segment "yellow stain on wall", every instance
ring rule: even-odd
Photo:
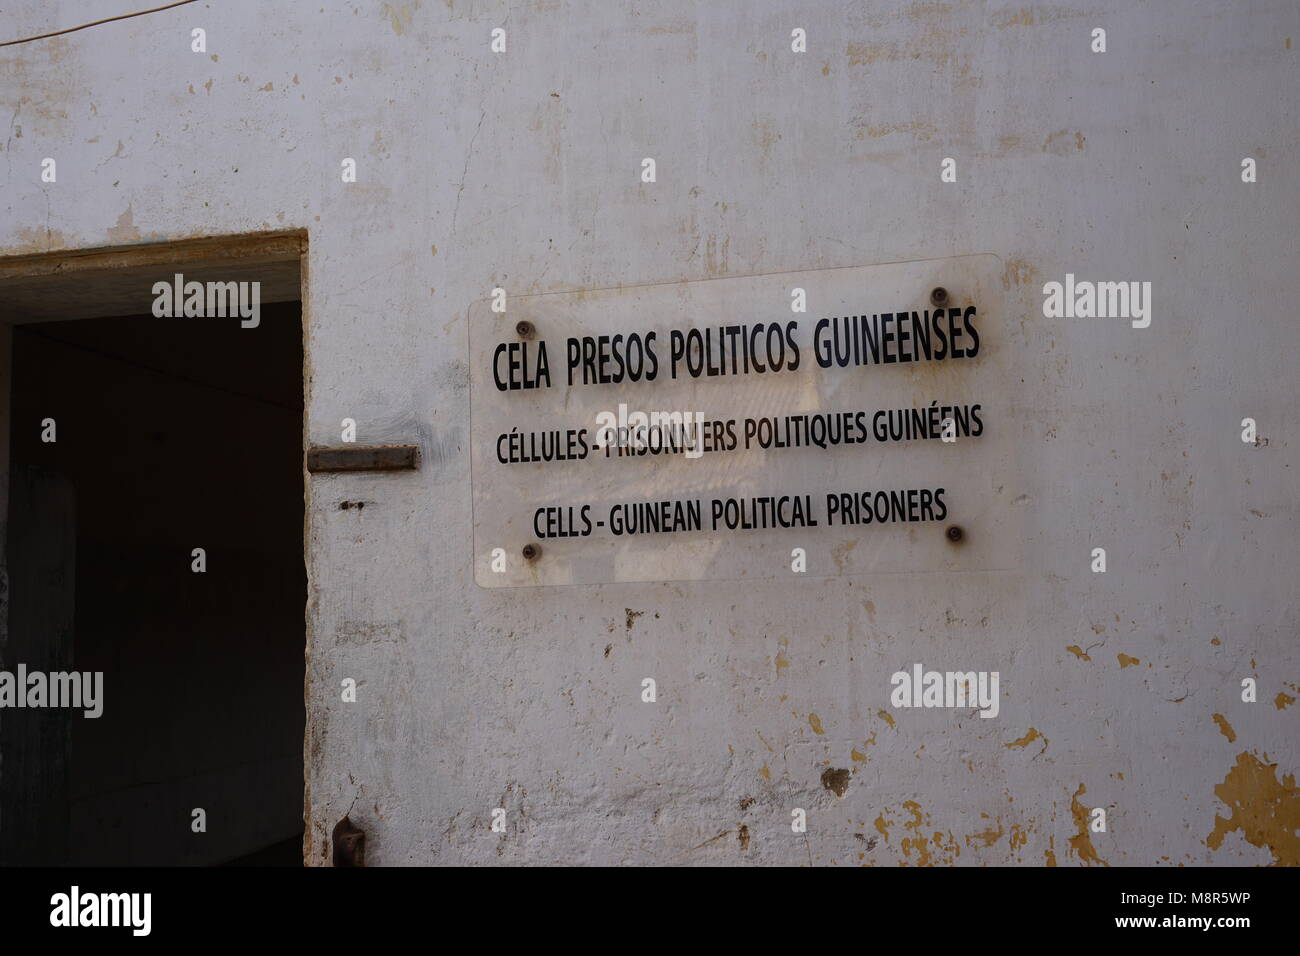
[[[394,33],[399,36],[411,25],[415,8],[419,6],[418,2],[410,6],[385,3],[383,7],[382,15],[388,18]]]
[[[1221,714],[1215,713],[1213,719],[1219,727],[1221,733],[1227,738],[1229,742],[1235,742],[1236,738],[1235,732],[1225,717]]]
[[[1071,810],[1072,817],[1078,830],[1077,834],[1069,839],[1070,849],[1085,863],[1098,863],[1104,866],[1110,865],[1098,856],[1091,840],[1089,828],[1089,809],[1079,802],[1078,798],[1086,792],[1086,786],[1081,782],[1078,789],[1072,797]]]
[[[1226,834],[1239,829],[1246,841],[1255,846],[1268,849],[1274,856],[1273,865],[1293,866],[1300,865],[1300,790],[1297,786],[1294,774],[1284,775],[1279,782],[1275,773],[1277,764],[1264,763],[1254,753],[1242,752],[1222,782],[1214,787],[1215,796],[1231,809],[1232,815],[1228,819],[1216,814],[1214,830],[1206,839],[1206,845],[1213,850],[1219,849]]]
[[[882,834],[888,843],[889,836],[887,828],[887,824],[882,813],[878,815],[874,822],[875,829]]]
[[[977,840],[982,841],[985,847],[990,847],[1002,837],[1005,831],[998,820],[996,828],[992,827],[982,832],[975,833],[966,837],[967,844],[970,845],[972,840]]]
[[[1007,749],[1014,748],[1024,748],[1030,743],[1040,738],[1046,740],[1046,738],[1041,738],[1041,735],[1035,728],[1031,727],[1025,735],[1018,739],[1010,743],[1004,745]]]
[[[1028,832],[1018,824],[1012,824],[1011,829],[1009,843],[1012,850],[1016,851],[1027,844],[1029,836]]]

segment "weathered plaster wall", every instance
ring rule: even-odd
[[[355,418],[360,442],[419,441],[424,466],[408,474],[309,479],[308,861],[326,862],[329,830],[345,812],[367,831],[371,863],[1300,863],[1295,782],[1297,695],[1295,371],[1296,63],[1300,15],[1291,1],[1157,3],[517,2],[259,4],[196,5],[0,50],[0,99],[5,115],[0,255],[290,227],[307,228],[308,437],[334,443],[341,418]],[[515,294],[981,253],[998,253],[1017,314],[1018,371],[1001,398],[1016,407],[1026,562],[1020,574],[884,575],[868,578],[480,591],[471,575],[466,308],[498,284]],[[1004,694],[997,720],[946,710],[890,711],[888,675],[919,660],[929,668],[999,670]],[[1043,319],[1041,285],[1070,271],[1083,278],[1152,281],[1155,318],[1145,331],[1118,320]],[[4,20],[5,39],[94,19],[80,4],[20,1]],[[1254,416],[1268,444],[1243,445],[1238,422]],[[1084,830],[1090,807],[1108,808],[1109,833]],[[1240,702],[1241,678],[1259,680],[1259,703]],[[1108,550],[1109,573],[1089,573],[1089,552]],[[791,28],[808,29],[808,53],[790,53]],[[658,183],[638,181],[643,156],[657,158]],[[790,832],[792,807],[808,809],[808,834]],[[358,183],[340,183],[341,158],[357,158]],[[1258,159],[1259,182],[1239,181],[1243,156]],[[658,680],[658,704],[640,702],[642,677]],[[507,833],[488,831],[491,808],[508,810]],[[189,51],[194,26],[207,29],[208,55]],[[58,183],[40,183],[44,156],[58,159]],[[958,160],[958,183],[939,182],[944,156]],[[490,53],[489,32],[507,29],[508,53]],[[1108,30],[1108,53],[1089,52],[1095,26]],[[356,705],[338,697],[346,676],[361,685]]]

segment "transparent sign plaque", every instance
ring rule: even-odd
[[[1015,385],[1001,263],[995,255],[976,256],[484,300],[470,307],[472,477],[475,579],[483,587],[595,584],[605,582],[811,577],[878,573],[1014,570],[1020,555],[1012,402]]]

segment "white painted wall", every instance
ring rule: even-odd
[[[1290,0],[1078,4],[774,2],[468,2],[269,4],[198,4],[0,50],[2,255],[292,227],[308,229],[309,440],[333,444],[341,418],[356,418],[359,442],[419,441],[425,462],[416,474],[310,478],[308,732],[309,862],[325,861],[330,829],[345,812],[367,831],[370,863],[987,863],[1233,864],[1300,861],[1295,832],[1298,705],[1279,707],[1279,692],[1300,698],[1296,603],[1296,213],[1296,62],[1300,12]],[[472,582],[470,547],[467,306],[498,284],[517,294],[983,253],[1002,256],[1020,359],[1002,398],[1018,410],[1024,573],[484,591]],[[946,710],[889,711],[889,674],[918,660],[930,668],[999,670],[1004,700],[995,721]],[[1115,320],[1043,319],[1041,284],[1065,276],[1153,282],[1154,319],[1146,331]],[[103,6],[21,0],[8,6],[3,40],[106,16]],[[1109,831],[1080,839],[1080,813],[1105,806]],[[1243,445],[1239,421],[1254,416],[1268,445]],[[842,797],[822,786],[823,771],[853,771]],[[657,158],[658,184],[639,183],[643,156]],[[808,810],[807,836],[790,833],[791,808]],[[492,807],[509,811],[505,835],[487,830]],[[358,704],[338,699],[345,676],[360,681]],[[44,156],[58,159],[58,183],[39,182]],[[643,676],[658,680],[658,704],[640,702]],[[189,51],[194,26],[207,29],[208,55]],[[1259,703],[1240,701],[1243,677],[1259,680]],[[490,30],[507,29],[508,53],[489,52]],[[1095,546],[1108,549],[1109,572],[1088,571]],[[808,53],[790,52],[791,28],[808,30]],[[939,182],[944,156],[958,160],[958,183]],[[358,183],[340,183],[342,158],[358,160]],[[1259,182],[1240,182],[1244,156],[1258,160]],[[1108,53],[1089,52],[1096,26],[1107,29]],[[1265,822],[1237,828],[1255,806]]]

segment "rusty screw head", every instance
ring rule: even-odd
[[[960,542],[964,536],[963,529],[957,525],[951,525],[946,530],[946,536],[951,542],[956,543]]]
[[[947,304],[948,300],[948,291],[943,287],[935,287],[930,294],[930,300],[933,305],[938,306],[943,306]]]
[[[525,560],[532,563],[540,557],[542,550],[541,545],[534,543],[529,543],[522,548],[522,555]]]
[[[533,324],[526,320],[521,320],[516,325],[516,332],[521,338],[528,339],[532,338],[536,329]]]

